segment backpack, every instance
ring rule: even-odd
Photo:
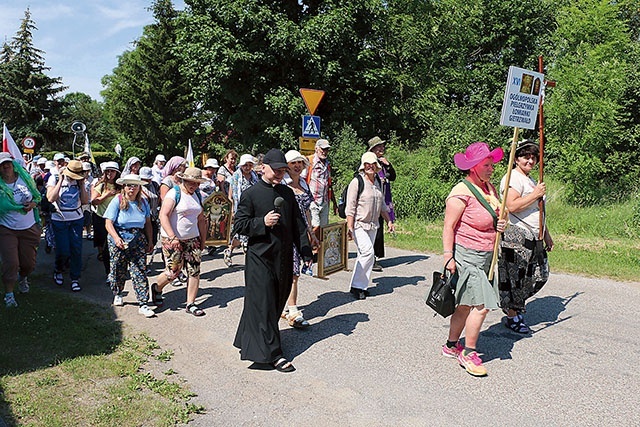
[[[181,190],[179,186],[180,185],[174,185],[173,189],[175,190],[176,194],[175,203],[175,207],[179,204],[181,197]],[[202,206],[202,196],[199,189],[196,189],[195,193],[198,199],[201,206]]]
[[[349,185],[347,185],[344,189],[340,197],[338,204],[338,216],[341,218],[346,219],[346,211],[345,213],[346,205],[347,193]],[[364,181],[361,175],[357,173],[356,177],[358,181],[358,187],[357,200],[362,193],[364,189]]]

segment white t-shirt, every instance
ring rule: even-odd
[[[511,224],[516,225],[529,230],[537,237],[539,233],[539,216],[538,201],[536,200],[518,213],[513,214],[509,213],[509,219]],[[530,177],[523,174],[516,169],[512,169],[509,186],[520,194],[521,197],[525,197],[533,192],[537,183]],[[503,194],[506,180],[506,174],[502,179],[500,185],[500,193]]]
[[[33,210],[32,210],[25,214],[19,211],[8,211],[7,214],[0,216],[0,225],[1,225],[13,230],[27,230],[35,224],[35,216]],[[32,201],[33,199],[31,192],[22,178],[18,176],[18,179],[12,184],[6,184],[13,192],[14,201],[18,204],[23,205]]]
[[[57,201],[52,203],[57,207],[53,212],[51,216],[51,220],[62,221],[73,221],[84,217],[81,207],[81,202],[80,189],[76,181],[67,177],[66,175],[54,175],[52,174],[47,181],[46,188],[55,187],[58,178],[64,180],[60,188],[59,197]]]
[[[180,201],[174,208],[169,216],[170,224],[178,239],[183,240],[199,237],[198,218],[203,209],[196,193],[190,195],[184,191],[181,191]],[[175,188],[171,188],[167,193],[162,203],[168,203],[175,204],[176,196]],[[161,229],[161,236],[169,238],[169,234],[163,229]]]

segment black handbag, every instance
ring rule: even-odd
[[[455,258],[451,258],[447,263],[442,271],[437,271],[433,272],[433,284],[425,299],[426,304],[434,310],[438,314],[445,318],[449,317],[455,310],[455,288],[458,276],[457,270],[453,275],[446,269],[446,265]]]

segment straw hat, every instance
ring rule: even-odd
[[[83,166],[81,161],[77,160],[70,160],[66,168],[62,172],[62,174],[72,179],[77,180],[81,180],[85,178],[83,174]]]
[[[179,172],[175,175],[179,178],[183,180],[201,183],[207,181],[207,179],[202,177],[202,170],[196,167],[189,167],[183,172]]]

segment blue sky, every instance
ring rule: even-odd
[[[48,73],[51,77],[61,77],[64,85],[68,87],[67,92],[83,92],[98,100],[102,99],[99,94],[102,89],[101,80],[104,75],[111,74],[113,69],[117,66],[118,58],[124,51],[132,49],[132,42],[140,37],[144,26],[153,22],[152,14],[148,9],[152,2],[148,0],[0,0],[0,38],[10,41],[15,35],[28,6],[31,12],[31,17],[38,29],[34,32],[34,46],[44,51],[45,65],[52,68]],[[178,11],[185,8],[183,0],[173,0],[174,6]]]

